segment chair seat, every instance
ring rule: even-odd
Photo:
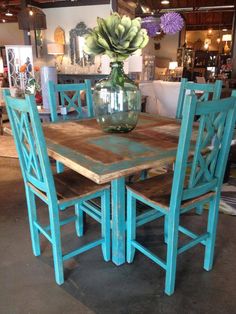
[[[136,194],[141,196],[144,199],[164,209],[169,210],[171,192],[173,177],[173,171],[168,172],[142,181],[140,181],[133,183],[127,184],[127,188]],[[182,202],[181,209],[187,207],[193,203],[209,197],[209,196],[214,194],[214,192],[209,192],[202,196]]]
[[[59,203],[61,203],[65,202],[69,200],[78,199],[78,197],[85,197],[92,194],[103,190],[110,187],[110,185],[108,184],[97,184],[83,176],[72,170],[66,170],[66,171],[54,175],[56,190]]]

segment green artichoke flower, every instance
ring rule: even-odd
[[[149,38],[146,30],[141,28],[141,18],[136,18],[132,20],[126,16],[121,17],[118,13],[114,13],[105,19],[97,17],[97,25],[85,38],[85,44],[84,49],[85,53],[93,55],[104,54],[108,55],[112,61],[122,61],[127,58],[137,50],[143,48],[147,45]]]

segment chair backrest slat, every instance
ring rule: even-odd
[[[209,100],[210,93],[211,95],[212,93],[212,98],[213,100],[220,99],[222,87],[222,82],[221,80],[217,80],[214,84],[207,84],[188,82],[186,78],[182,78],[181,81],[180,91],[179,93],[178,104],[176,114],[176,118],[181,120],[182,116],[183,106],[185,99],[185,98],[188,93],[193,94],[199,94],[198,100],[201,101],[205,101]]]
[[[196,95],[186,95],[183,111],[183,115],[176,159],[171,197],[171,205],[175,207],[183,201],[200,196],[212,191],[219,192],[222,182],[230,148],[230,144],[232,139],[236,116],[236,97],[230,97],[225,99],[208,101],[198,101]],[[198,125],[194,124],[194,119],[196,115],[200,116]],[[193,153],[193,159],[191,163],[188,162],[188,156]]]
[[[90,80],[85,80],[85,83],[71,84],[56,84],[51,81],[48,82],[49,100],[51,115],[51,119],[53,122],[58,121],[57,104],[57,94],[59,95],[60,101],[61,106],[66,108],[67,112],[74,110],[76,114],[76,118],[79,119],[86,118],[90,118],[94,116],[91,85]],[[87,113],[85,117],[83,114],[81,96],[81,92],[85,91],[85,96]],[[68,115],[63,115],[63,119],[69,119]],[[68,94],[72,92],[72,96]]]
[[[25,99],[12,98],[8,90],[7,89],[4,93],[5,102],[16,146],[23,176],[25,184],[29,183],[38,189],[46,193],[48,198],[57,202],[57,200],[54,181],[47,151],[45,139],[43,133],[41,124],[34,97],[33,95],[26,95]]]

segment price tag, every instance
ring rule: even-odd
[[[61,107],[60,111],[61,109],[61,114],[63,115],[67,115],[67,108],[65,107]]]

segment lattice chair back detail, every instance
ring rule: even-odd
[[[73,84],[56,84],[51,81],[48,82],[49,100],[50,109],[51,113],[51,119],[53,122],[58,121],[59,118],[57,104],[57,96],[60,100],[60,110],[63,120],[74,119],[79,119],[90,118],[94,116],[93,107],[92,95],[91,84],[90,80],[85,80],[85,83]],[[85,99],[82,100],[82,93],[84,92]]]
[[[51,199],[55,199],[56,193],[53,185],[51,185],[53,178],[49,160],[46,149],[46,145],[38,119],[38,114],[32,108],[31,103],[35,103],[34,96],[31,95],[24,99],[11,98],[10,102],[7,102],[7,109],[12,128],[12,130],[16,144],[23,175],[25,182],[29,182],[43,192],[49,191]],[[9,91],[5,91],[5,97],[10,95]],[[30,120],[36,121],[32,125]]]
[[[185,78],[182,78],[181,81],[180,91],[179,93],[178,104],[176,114],[176,118],[181,120],[182,116],[183,106],[185,99],[186,95],[189,94],[195,95],[198,97],[198,101],[205,101],[209,100],[210,95],[212,94],[212,98],[213,100],[220,99],[222,87],[222,81],[220,80],[216,80],[216,82],[212,84],[206,84],[202,83],[202,84],[190,82]]]
[[[64,171],[63,173],[53,175],[51,168],[42,127],[36,105],[34,95],[27,95],[25,99],[19,99],[10,97],[9,91],[5,89],[4,96],[7,110],[18,154],[25,186],[32,246],[33,252],[35,256],[40,255],[40,233],[46,237],[51,243],[52,248],[56,283],[60,284],[64,283],[63,261],[64,261],[95,247],[101,244],[104,260],[108,261],[110,258],[110,186],[106,184],[99,185],[71,170]],[[75,229],[78,236],[83,236],[83,212],[85,212],[101,224],[101,237],[97,240],[90,242],[63,255],[61,244],[60,227],[71,222],[75,222]],[[38,220],[35,200],[35,195],[48,205],[49,213],[49,226],[43,226]],[[59,212],[72,206],[75,206],[75,214],[61,221]],[[96,206],[88,201],[97,198],[101,198],[101,207]]]
[[[193,153],[193,159],[190,164],[186,162],[186,166],[183,162],[190,154],[188,150],[186,150],[185,155],[179,158],[177,153],[176,166],[180,164],[183,173],[184,168],[188,173],[190,170],[190,175],[185,178],[185,187],[182,196],[182,201],[197,197],[215,189],[221,185],[225,168],[223,167],[227,160],[224,155],[229,149],[232,136],[232,121],[235,119],[235,110],[234,106],[236,99],[235,97],[221,100],[208,101],[198,102],[196,96],[187,96],[186,99],[184,111],[187,111],[182,121],[179,146],[178,147],[178,152],[181,152],[181,147],[188,147]],[[196,115],[200,117],[198,126],[193,127],[193,120]],[[189,140],[184,143],[181,143],[181,139],[184,138],[184,132],[186,132],[186,136]],[[227,127],[231,130],[229,135],[227,131]],[[196,144],[192,145],[194,141]],[[190,141],[192,138],[192,144]],[[187,169],[189,165],[190,169]]]
[[[200,243],[205,246],[204,269],[208,271],[212,268],[221,189],[235,124],[236,115],[236,94],[232,93],[235,97],[231,97],[219,100],[205,101],[197,101],[196,95],[186,95],[184,106],[174,172],[165,174],[127,185],[127,261],[132,263],[136,248],[166,270],[165,292],[169,295],[174,293],[177,255],[182,253]],[[164,239],[167,246],[166,261],[160,258],[142,245],[136,241],[136,228],[162,216],[165,216],[164,231]],[[179,224],[181,214],[204,204],[209,204],[207,232],[201,234],[197,234]],[[136,199],[152,207],[142,215],[136,215]],[[189,242],[179,247],[178,241],[179,231],[192,239]],[[195,116],[199,116],[199,124],[194,123]],[[193,155],[192,163],[188,162],[188,155]]]

